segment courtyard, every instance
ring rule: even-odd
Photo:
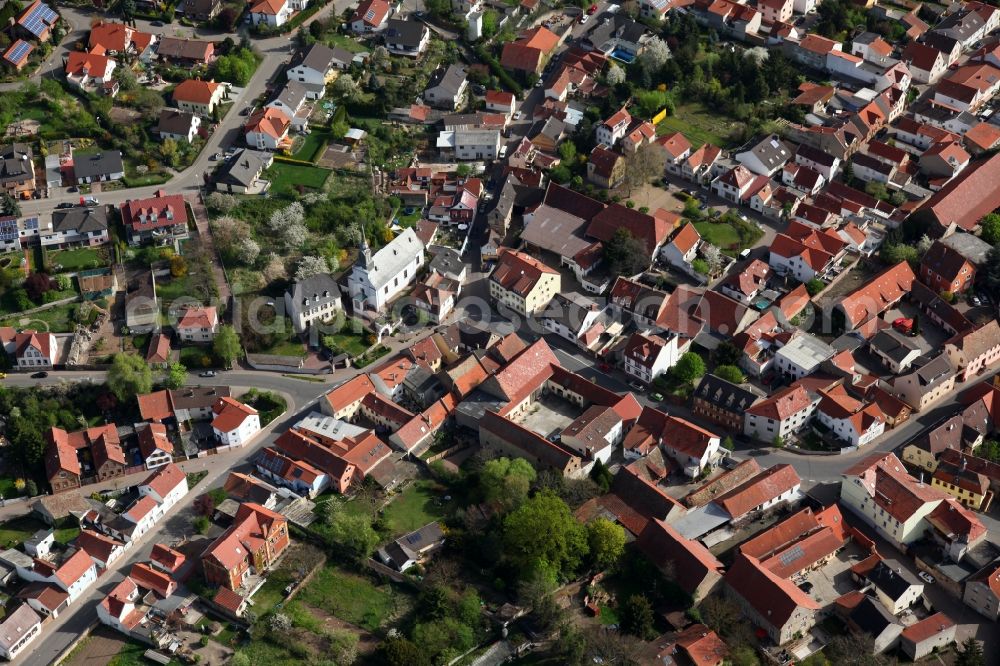
[[[571,403],[554,395],[543,394],[521,415],[516,420],[521,426],[536,433],[545,438],[550,438],[554,435],[559,433],[573,422],[579,415],[579,409]]]

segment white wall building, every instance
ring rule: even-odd
[[[407,228],[381,249],[373,254],[365,240],[362,244],[361,251],[348,279],[349,297],[353,300],[354,311],[382,312],[388,303],[415,281],[418,272],[424,261],[424,246],[411,227]]]

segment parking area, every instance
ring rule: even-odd
[[[852,579],[850,568],[866,555],[861,549],[852,543],[845,549],[837,554],[825,565],[804,575],[801,580],[795,581],[800,587],[808,591],[812,598],[823,607],[827,607],[839,597],[858,588],[857,583]]]
[[[555,396],[545,395],[538,399],[518,420],[522,426],[547,438],[565,429],[579,414],[579,410],[569,402]]]

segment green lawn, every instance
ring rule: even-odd
[[[345,571],[335,566],[328,565],[321,569],[296,597],[297,601],[321,609],[343,620],[372,631],[378,630],[390,617],[398,612],[399,603],[404,594],[388,585],[377,585],[366,577]]]
[[[55,333],[68,333],[74,330],[73,318],[80,303],[73,302],[56,306],[24,316],[16,314],[6,317],[0,321],[0,326],[10,326],[18,328],[35,328]],[[27,322],[22,324],[23,319]]]
[[[728,224],[704,221],[694,223],[695,227],[701,235],[704,240],[721,249],[725,249],[740,243],[740,237],[736,230]]]
[[[386,507],[384,513],[384,521],[387,529],[392,537],[397,537],[417,529],[444,516],[445,511],[441,499],[443,492],[434,482],[423,480],[411,484]]]
[[[356,53],[362,52],[368,50],[366,46],[346,35],[336,34],[330,34],[325,37],[326,43],[332,47],[339,47],[351,52]]]
[[[726,147],[730,142],[728,138],[740,123],[716,114],[705,108],[702,104],[696,102],[689,104],[678,105],[674,114],[668,116],[657,125],[657,133],[661,135],[672,132],[679,131],[696,147],[706,143],[710,143],[720,147]]]
[[[181,348],[179,360],[181,364],[190,370],[195,370],[201,368],[219,367],[221,364],[215,356],[210,346],[205,346],[189,345]]]
[[[329,140],[329,133],[321,130],[312,130],[310,134],[306,135],[300,135],[296,139],[296,143],[299,144],[296,150],[292,155],[293,159],[314,162],[320,156],[318,153],[321,148],[325,147]]]
[[[44,522],[31,516],[25,516],[10,520],[0,526],[0,547],[5,548],[12,547],[25,541],[38,531],[49,528]],[[56,541],[65,544],[76,538],[80,531],[78,527],[57,529],[55,533]]]
[[[353,358],[364,354],[368,349],[370,345],[364,341],[367,331],[360,322],[356,323],[352,320],[347,320],[339,332],[330,334],[323,338],[330,337],[337,348],[337,353],[346,353]]]
[[[264,178],[271,182],[270,191],[272,195],[293,195],[297,193],[296,186],[300,185],[307,189],[320,190],[323,186],[332,171],[316,167],[276,162],[264,172]]]
[[[94,248],[77,248],[73,249],[57,250],[48,252],[46,265],[52,268],[53,272],[70,272],[100,267],[107,265],[107,255],[105,250]],[[61,264],[61,269],[57,270],[53,267]]]
[[[276,340],[272,346],[266,349],[262,349],[251,353],[265,354],[283,356],[302,357],[305,352],[305,348],[303,344],[293,332],[286,338]]]
[[[174,301],[183,297],[190,297],[191,293],[188,276],[186,275],[182,277],[158,278],[156,284],[156,294],[159,299],[165,308]]]

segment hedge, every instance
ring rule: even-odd
[[[513,91],[515,95],[520,96],[523,90],[522,86],[504,69],[496,58],[487,52],[484,46],[478,45],[475,50],[478,57],[489,64],[494,73],[505,86]]]

